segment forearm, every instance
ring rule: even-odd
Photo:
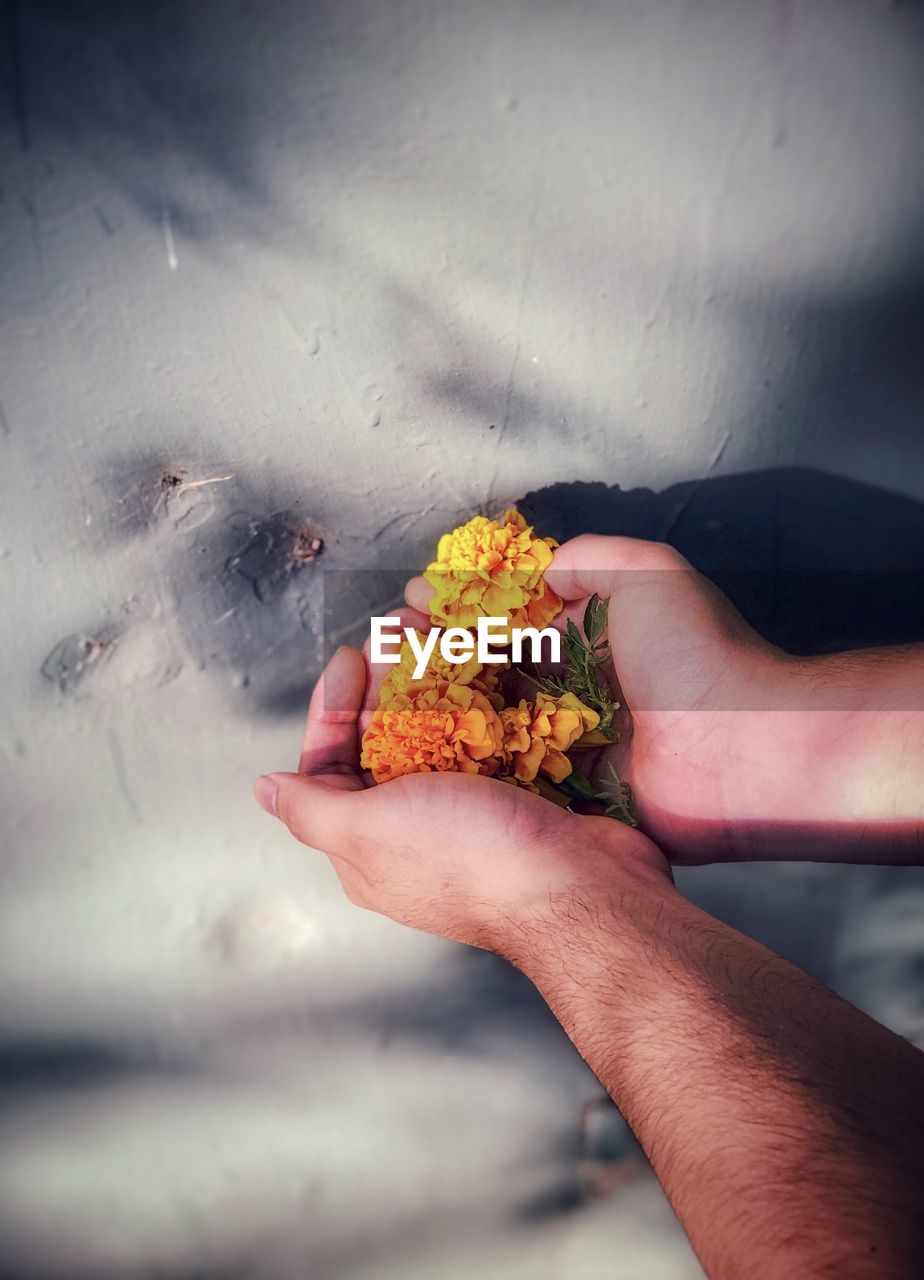
[[[586,889],[556,894],[511,943],[511,957],[532,978],[587,1061],[632,1125],[710,1276],[911,1276],[924,1241],[915,1239],[915,1198],[920,1195],[924,1134],[914,1132],[924,1088],[924,1060],[915,1049],[773,954],[695,909],[664,881],[620,873],[608,877],[606,906]]]

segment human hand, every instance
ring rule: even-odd
[[[915,861],[921,858],[920,817],[921,714],[900,709],[912,705],[911,689],[922,687],[921,651],[883,662],[880,655],[838,655],[821,659],[797,659],[763,641],[716,588],[669,546],[627,538],[583,535],[558,548],[545,578],[566,603],[558,627],[572,617],[579,626],[591,594],[607,599],[614,694],[623,702],[620,742],[583,758],[582,769],[597,782],[605,782],[609,764],[631,785],[640,825],[676,863],[693,863],[735,859],[802,858],[868,861]],[[422,577],[408,583],[407,603],[425,611],[432,590]]]
[[[518,958],[524,937],[542,926],[552,904],[562,898],[601,903],[630,884],[646,883],[670,889],[670,873],[665,860],[647,838],[611,820],[568,813],[526,790],[487,777],[449,773],[414,774],[377,786],[368,786],[359,765],[361,727],[376,699],[376,673],[358,650],[343,648],[334,655],[312,696],[298,773],[275,773],[258,779],[254,792],[263,807],[280,818],[298,840],[328,855],[351,902],[412,927]],[[405,614],[404,624],[415,625],[415,615]]]
[[[566,603],[561,624],[576,614],[578,623],[592,593],[607,599],[612,682],[622,705],[621,740],[587,763],[592,777],[599,778],[609,764],[632,786],[640,821],[680,861],[706,861],[723,857],[753,856],[760,846],[754,829],[772,816],[776,797],[798,787],[795,769],[802,763],[799,749],[788,750],[784,733],[776,752],[768,748],[768,717],[785,717],[802,699],[797,664],[754,632],[720,591],[670,546],[631,539],[585,535],[571,540],[556,551],[548,580]]]

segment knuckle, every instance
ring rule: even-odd
[[[598,534],[584,533],[575,536],[562,545],[567,548],[569,552],[579,559],[585,555],[593,552],[595,548],[604,547],[610,540],[607,536]]]
[[[670,571],[690,568],[689,563],[682,554],[669,544],[655,541],[640,541],[638,558],[640,567],[653,571]]]
[[[294,808],[289,787],[281,786],[277,792],[275,804],[276,814],[279,819],[289,830],[293,835],[297,835]]]

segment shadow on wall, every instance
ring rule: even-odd
[[[540,531],[562,541],[586,531],[669,541],[727,594],[758,632],[787,651],[807,654],[924,639],[924,503],[811,469],[784,469],[702,479],[656,492],[594,483],[559,483],[526,495],[519,506]],[[273,716],[302,714],[326,651],[341,643],[361,644],[367,634],[369,614],[389,611],[401,597],[405,578],[422,569],[435,547],[421,541],[414,551],[419,559],[403,568],[348,570],[355,550],[331,548],[315,566],[280,580],[273,591],[258,592],[252,584],[274,574],[278,548],[271,538],[245,538],[248,577],[241,577],[240,553],[228,559],[228,543],[198,562],[191,590],[181,592],[188,614],[182,619],[191,645],[204,628],[197,620],[200,610],[214,618],[234,610],[234,624],[210,633],[217,646],[205,665],[253,671],[248,687],[231,693],[258,713]],[[188,559],[174,570],[185,581]],[[328,577],[325,604],[320,587]]]
[[[526,495],[519,507],[541,532],[563,541],[581,533],[614,534],[669,542],[720,587],[761,635],[790,652],[809,654],[924,639],[924,503],[819,471],[793,468],[711,478],[673,486],[660,493],[641,489],[625,491],[599,483],[556,484]]]

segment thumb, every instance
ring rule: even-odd
[[[635,711],[666,707],[677,710],[700,697],[713,681],[722,678],[730,643],[753,643],[758,639],[720,591],[669,545],[623,537],[581,535],[555,550],[552,564],[545,577],[567,604],[595,594],[609,602],[609,639],[617,675],[628,704]]]
[[[585,534],[569,540],[554,551],[552,563],[545,576],[550,586],[566,601],[580,600],[594,594],[608,600],[623,585],[630,583],[632,574],[643,572],[650,574],[682,569],[691,574],[695,572],[681,554],[667,544],[626,537]]]
[[[280,820],[299,841],[330,856],[354,862],[363,810],[359,809],[366,791],[350,786],[351,780],[337,775],[328,778],[296,773],[280,772],[262,776],[254,785],[254,792],[261,806]]]

